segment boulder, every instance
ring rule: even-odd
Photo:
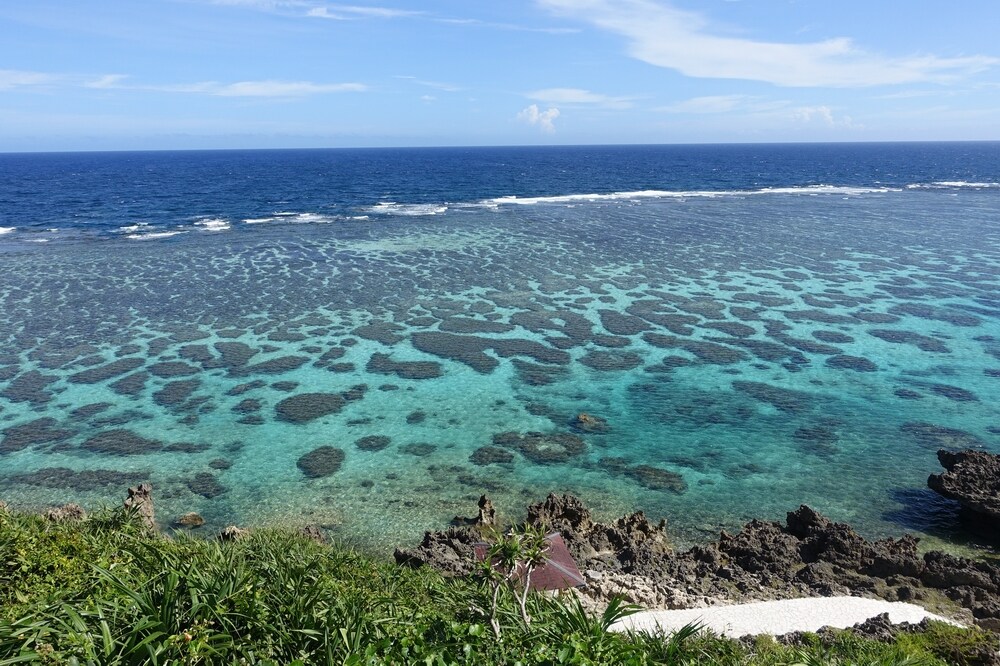
[[[939,450],[937,456],[946,472],[930,475],[927,483],[931,489],[943,496],[958,501],[965,517],[974,519],[967,522],[971,525],[979,525],[990,528],[994,534],[1000,533],[1000,456],[983,451],[969,450],[957,451]]]
[[[124,501],[124,506],[126,510],[134,511],[147,529],[151,530],[155,530],[155,514],[151,484],[146,483],[142,483],[128,489],[126,498]]]
[[[205,524],[205,519],[199,514],[195,512],[189,512],[180,516],[174,521],[174,525],[179,527],[194,528],[200,527]]]

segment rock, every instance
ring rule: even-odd
[[[155,530],[155,515],[154,504],[152,494],[152,486],[147,483],[143,483],[128,489],[126,498],[124,501],[124,508],[135,513],[147,529],[151,530]]]
[[[579,568],[587,573],[588,587],[584,592],[603,604],[616,594],[632,602],[663,608],[801,597],[838,595],[877,596],[891,600],[947,597],[970,611],[981,628],[1000,627],[1000,564],[989,561],[975,561],[934,551],[918,557],[917,540],[910,536],[868,542],[847,524],[836,523],[805,505],[787,515],[785,524],[756,520],[747,523],[738,534],[721,533],[718,541],[679,552],[671,550],[664,523],[653,524],[640,511],[609,523],[598,523],[579,498],[551,494],[541,503],[528,507],[526,524],[560,532]],[[451,574],[469,574],[474,568],[474,545],[484,537],[477,527],[467,526],[427,533],[417,548],[396,550],[396,562],[412,565],[426,564]]]
[[[307,539],[319,544],[324,544],[328,542],[321,528],[317,525],[310,524],[302,527],[299,531],[299,534]]]
[[[195,512],[189,512],[178,517],[174,522],[175,526],[191,528],[201,527],[205,523],[205,519],[199,514]]]
[[[54,522],[67,522],[82,521],[86,519],[87,515],[85,510],[77,504],[71,503],[58,507],[52,508],[43,513],[43,517],[48,520]]]
[[[478,517],[472,518],[467,518],[456,516],[452,521],[452,525],[480,527],[489,527],[497,524],[496,511],[492,502],[486,495],[482,495],[478,503],[479,509]]]
[[[222,542],[234,542],[242,540],[250,536],[250,531],[233,525],[223,528],[218,535],[218,540]]]
[[[971,525],[979,524],[990,527],[994,533],[1000,534],[1000,455],[974,450],[966,450],[955,452],[939,449],[937,456],[946,472],[930,475],[927,483],[931,489],[943,496],[958,501],[966,517],[976,519],[967,521]]]
[[[301,456],[297,462],[299,468],[307,478],[320,478],[332,475],[339,470],[345,458],[344,452],[340,449],[330,446],[322,446]]]

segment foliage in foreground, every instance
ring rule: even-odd
[[[229,545],[191,538],[168,539],[145,533],[127,514],[115,510],[79,523],[52,523],[35,516],[0,513],[0,665],[17,663],[146,664],[227,664],[231,663],[302,664],[714,664],[956,664],[994,639],[990,635],[941,625],[924,634],[899,637],[895,644],[879,644],[842,631],[831,645],[816,640],[794,649],[763,638],[749,644],[710,636],[691,627],[667,637],[607,633],[608,625],[631,610],[616,601],[601,618],[588,615],[576,600],[559,600],[532,594],[523,599],[512,589],[474,580],[447,580],[431,571],[405,569],[343,549],[320,545],[294,534],[263,530]],[[494,617],[501,629],[499,640],[490,622]]]

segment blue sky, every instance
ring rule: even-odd
[[[865,0],[420,0],[332,3],[319,0],[4,0],[0,5],[0,151],[106,149],[803,141],[1000,140],[1000,11],[995,0]]]

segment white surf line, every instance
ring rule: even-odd
[[[929,612],[917,605],[856,597],[844,596],[793,599],[691,609],[645,611],[626,617],[612,625],[611,630],[619,632],[632,631],[647,633],[671,633],[689,624],[695,623],[718,634],[734,638],[746,635],[768,634],[777,636],[797,631],[814,632],[825,626],[844,629],[886,612],[892,623],[918,623],[925,618],[942,621],[959,626],[956,622]]]

